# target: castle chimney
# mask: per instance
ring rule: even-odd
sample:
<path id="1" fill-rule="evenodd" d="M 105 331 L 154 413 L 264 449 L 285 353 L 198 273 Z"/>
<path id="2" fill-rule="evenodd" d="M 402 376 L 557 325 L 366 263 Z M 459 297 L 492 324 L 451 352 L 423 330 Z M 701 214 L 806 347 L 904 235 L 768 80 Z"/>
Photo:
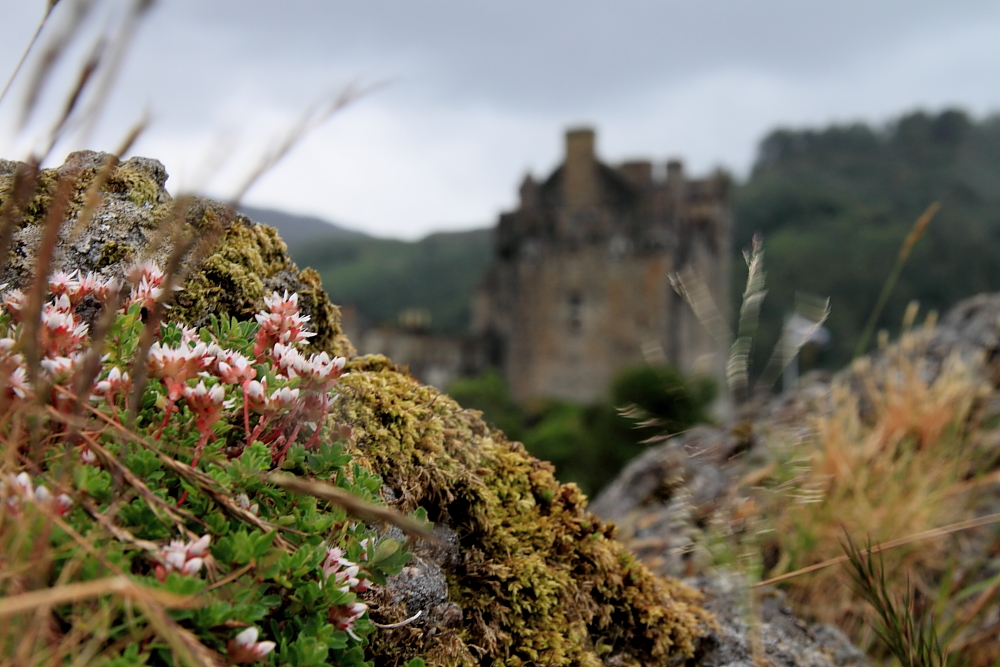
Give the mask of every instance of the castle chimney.
<path id="1" fill-rule="evenodd" d="M 682 161 L 674 159 L 667 162 L 667 181 L 669 185 L 674 183 L 678 184 L 682 183 L 684 178 Z"/>
<path id="2" fill-rule="evenodd" d="M 595 140 L 594 130 L 589 128 L 576 128 L 566 132 L 566 156 L 563 175 L 564 203 L 569 212 L 579 211 L 596 205 L 598 198 L 597 168 L 594 148 Z"/>

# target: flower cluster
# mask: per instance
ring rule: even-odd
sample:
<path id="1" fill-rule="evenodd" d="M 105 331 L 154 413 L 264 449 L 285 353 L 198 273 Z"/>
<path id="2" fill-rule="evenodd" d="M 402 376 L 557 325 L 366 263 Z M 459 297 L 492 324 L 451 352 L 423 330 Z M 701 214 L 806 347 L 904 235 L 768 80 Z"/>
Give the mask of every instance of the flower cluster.
<path id="1" fill-rule="evenodd" d="M 192 328 L 179 327 L 180 339 L 154 341 L 144 362 L 149 377 L 159 380 L 166 391 L 165 415 L 154 438 L 161 438 L 181 400 L 196 418 L 193 425 L 200 436 L 191 463 L 197 465 L 207 443 L 215 438 L 214 427 L 227 410 L 241 401 L 246 445 L 258 440 L 270 446 L 275 465 L 281 462 L 303 427 L 314 431 L 306 446 L 314 446 L 334 398 L 333 387 L 344 372 L 345 359 L 322 354 L 303 355 L 295 345 L 307 343 L 311 334 L 303 328 L 310 318 L 299 313 L 297 294 L 275 293 L 264 299 L 266 308 L 255 317 L 259 325 L 253 347 L 254 360 L 242 351 L 228 348 Z M 124 287 L 117 279 L 75 272 L 54 274 L 48 285 L 52 299 L 41 308 L 39 336 L 41 379 L 53 388 L 49 400 L 58 407 L 65 405 L 89 343 L 89 329 L 74 309 L 90 296 L 107 305 Z M 23 401 L 34 395 L 25 361 L 14 336 L 0 339 L 0 373 L 8 399 Z M 132 286 L 121 312 L 137 305 L 147 309 L 163 297 L 166 286 L 165 274 L 152 262 L 144 262 L 126 271 L 125 281 Z M 129 373 L 114 365 L 99 372 L 91 389 L 90 401 L 113 407 L 126 400 L 131 383 Z M 14 323 L 23 323 L 26 311 L 26 295 L 17 289 L 3 295 L 3 305 Z M 229 386 L 240 390 L 230 397 Z M 252 424 L 251 415 L 257 415 L 256 424 Z"/>
<path id="2" fill-rule="evenodd" d="M 285 344 L 307 342 L 307 339 L 315 334 L 304 331 L 304 325 L 310 318 L 299 314 L 297 293 L 290 295 L 286 290 L 282 296 L 275 292 L 271 296 L 263 298 L 268 311 L 259 313 L 255 316 L 260 328 L 257 335 L 254 353 L 257 358 L 261 359 L 265 352 L 274 348 L 277 343 Z"/>
<path id="3" fill-rule="evenodd" d="M 26 471 L 10 477 L 12 493 L 8 498 L 7 503 L 8 508 L 14 515 L 20 512 L 22 500 L 34 504 L 48 506 L 56 515 L 63 516 L 72 508 L 73 500 L 65 493 L 54 496 L 45 485 L 33 486 L 32 480 Z M 0 480 L 0 492 L 7 486 Z"/>
<path id="4" fill-rule="evenodd" d="M 89 273 L 82 276 L 75 270 L 71 273 L 60 272 L 53 275 L 47 284 L 52 299 L 43 305 L 39 314 L 37 343 L 40 357 L 41 380 L 50 385 L 68 385 L 83 358 L 84 349 L 89 342 L 89 327 L 75 311 L 85 298 L 92 297 L 104 304 L 121 289 L 118 280 Z M 17 351 L 17 332 L 8 332 L 8 336 L 0 340 L 0 368 L 8 400 L 23 401 L 34 395 L 25 363 L 24 355 Z M 4 309 L 14 323 L 22 325 L 27 312 L 27 296 L 20 290 L 9 290 L 2 297 Z M 61 394 L 53 391 L 52 402 L 58 406 L 64 403 Z"/>
<path id="5" fill-rule="evenodd" d="M 172 540 L 167 546 L 161 547 L 155 555 L 158 562 L 154 570 L 155 575 L 160 582 L 164 581 L 170 572 L 178 572 L 184 575 L 195 575 L 202 569 L 207 554 L 211 539 L 211 535 L 205 535 L 197 540 L 186 542 L 182 540 Z"/>
<path id="6" fill-rule="evenodd" d="M 335 547 L 327 549 L 326 557 L 321 567 L 324 582 L 332 585 L 342 592 L 362 593 L 370 589 L 370 583 L 360 570 L 360 566 L 346 558 L 342 549 Z M 330 622 L 353 637 L 357 639 L 354 629 L 354 623 L 362 617 L 368 608 L 365 603 L 359 601 L 348 604 L 332 606 L 329 615 Z"/>
<path id="7" fill-rule="evenodd" d="M 151 310 L 156 301 L 162 299 L 165 289 L 164 285 L 165 275 L 153 262 L 147 262 L 135 265 L 126 272 L 126 277 L 133 286 L 129 296 L 124 305 L 126 309 L 134 304 L 140 304 L 143 309 Z"/>
<path id="8" fill-rule="evenodd" d="M 374 628 L 367 620 L 368 606 L 358 597 L 387 576 L 399 572 L 409 556 L 403 543 L 384 538 L 373 551 L 374 533 L 336 510 L 290 497 L 258 473 L 280 466 L 291 472 L 335 480 L 365 498 L 375 497 L 383 484 L 377 475 L 356 466 L 345 475 L 349 459 L 338 440 L 352 437 L 350 426 L 328 424 L 346 359 L 308 351 L 307 317 L 300 314 L 298 295 L 273 293 L 253 322 L 212 318 L 204 329 L 166 322 L 149 331 L 147 311 L 165 298 L 170 281 L 153 263 L 136 265 L 118 280 L 93 274 L 58 273 L 48 281 L 49 301 L 40 304 L 16 289 L 0 295 L 0 433 L 19 438 L 11 448 L 51 485 L 36 485 L 28 473 L 0 477 L 0 510 L 23 519 L 3 524 L 13 530 L 35 530 L 28 507 L 36 505 L 78 530 L 88 531 L 100 514 L 111 516 L 133 537 L 100 531 L 98 539 L 147 545 L 142 552 L 127 545 L 120 553 L 124 571 L 182 595 L 203 586 L 207 571 L 213 595 L 224 601 L 185 621 L 198 638 L 236 664 L 267 662 L 272 651 L 284 655 L 312 626 L 339 630 L 324 641 L 329 649 L 356 646 Z M 183 523 L 165 527 L 162 514 L 141 507 L 150 490 L 172 507 L 186 506 Z M 319 583 L 323 595 L 310 608 L 287 615 L 287 602 L 299 592 L 314 591 Z M 96 304 L 115 309 L 118 317 L 102 319 L 100 343 L 86 323 Z M 259 641 L 260 610 L 278 604 L 284 621 L 266 626 L 269 641 Z M 50 429 L 35 452 L 27 418 Z M 297 554 L 320 567 L 286 568 L 273 565 Z M 74 512 L 71 497 L 52 486 L 53 479 L 66 480 L 83 509 Z M 320 667 L 333 658 L 320 648 L 302 667 Z M 253 562 L 269 565 L 248 575 L 241 568 Z M 185 531 L 182 539 L 168 539 L 165 529 Z M 276 523 L 290 530 L 271 534 L 264 527 Z M 122 484 L 142 490 L 138 494 L 121 495 Z M 332 664 L 356 665 L 361 663 L 337 657 Z M 221 635 L 221 627 L 233 628 L 234 637 Z M 340 535 L 336 544 L 322 543 L 332 535 Z M 171 465 L 176 455 L 189 465 Z M 145 358 L 137 355 L 149 341 Z M 135 437 L 121 438 L 124 428 Z"/>

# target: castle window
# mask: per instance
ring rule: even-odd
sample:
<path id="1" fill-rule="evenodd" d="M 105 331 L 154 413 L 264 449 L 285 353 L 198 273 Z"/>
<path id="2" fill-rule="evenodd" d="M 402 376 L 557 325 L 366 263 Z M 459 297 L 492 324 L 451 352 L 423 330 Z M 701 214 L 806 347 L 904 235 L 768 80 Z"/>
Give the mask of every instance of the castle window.
<path id="1" fill-rule="evenodd" d="M 568 302 L 569 310 L 568 326 L 570 333 L 579 333 L 582 329 L 582 317 L 583 297 L 577 292 L 570 293 Z"/>

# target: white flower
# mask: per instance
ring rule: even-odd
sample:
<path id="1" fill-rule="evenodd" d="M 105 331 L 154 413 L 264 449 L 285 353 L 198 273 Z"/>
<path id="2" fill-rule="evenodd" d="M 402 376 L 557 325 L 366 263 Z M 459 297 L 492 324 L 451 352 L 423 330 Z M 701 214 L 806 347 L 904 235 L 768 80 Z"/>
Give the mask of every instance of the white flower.
<path id="1" fill-rule="evenodd" d="M 260 661 L 276 647 L 276 643 L 271 641 L 258 641 L 259 632 L 256 627 L 249 627 L 238 634 L 228 643 L 227 648 L 228 657 L 235 663 L 250 663 Z"/>

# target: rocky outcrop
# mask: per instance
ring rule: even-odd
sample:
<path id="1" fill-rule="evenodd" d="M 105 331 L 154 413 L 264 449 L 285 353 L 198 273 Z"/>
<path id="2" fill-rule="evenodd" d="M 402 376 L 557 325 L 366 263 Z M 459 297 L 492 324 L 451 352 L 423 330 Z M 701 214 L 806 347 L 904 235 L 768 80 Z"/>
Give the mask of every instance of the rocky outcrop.
<path id="1" fill-rule="evenodd" d="M 654 573 L 684 578 L 707 594 L 706 608 L 714 612 L 720 626 L 703 645 L 709 647 L 702 664 L 720 665 L 753 664 L 747 653 L 754 643 L 749 619 L 754 617 L 763 651 L 773 664 L 846 665 L 867 664 L 840 632 L 823 625 L 811 626 L 795 618 L 776 590 L 766 588 L 752 616 L 745 609 L 746 587 L 730 576 L 708 575 L 711 557 L 704 548 L 713 522 L 722 512 L 728 517 L 739 516 L 739 503 L 749 497 L 747 490 L 772 473 L 774 458 L 768 444 L 773 439 L 792 441 L 809 437 L 810 422 L 831 410 L 831 394 L 837 386 L 853 395 L 861 421 L 871 414 L 881 388 L 878 383 L 899 373 L 900 366 L 917 373 L 928 387 L 957 359 L 967 372 L 967 394 L 977 396 L 976 423 L 996 423 L 1000 405 L 997 392 L 978 394 L 980 385 L 995 389 L 1000 386 L 1000 294 L 983 294 L 958 303 L 935 327 L 920 331 L 889 348 L 877 351 L 834 376 L 818 373 L 804 379 L 798 392 L 772 399 L 749 419 L 729 427 L 702 426 L 667 440 L 634 460 L 595 498 L 590 510 L 619 526 L 619 537 Z M 1000 487 L 983 484 L 971 514 L 984 515 L 1000 510 Z M 971 553 L 987 553 L 991 544 L 991 532 L 968 532 L 963 538 Z M 1000 438 L 986 432 L 987 449 L 1000 450 Z M 773 564 L 766 552 L 762 556 L 765 569 Z"/>
<path id="2" fill-rule="evenodd" d="M 661 665 L 693 656 L 712 621 L 695 589 L 676 580 L 656 577 L 614 538 L 614 529 L 586 510 L 586 499 L 574 485 L 559 484 L 550 465 L 538 460 L 442 393 L 420 384 L 386 358 L 368 356 L 349 360 L 349 373 L 340 380 L 336 419 L 353 427 L 347 448 L 357 464 L 382 476 L 382 498 L 404 513 L 424 507 L 442 546 L 414 545 L 416 559 L 370 599 L 372 620 L 388 626 L 420 614 L 412 623 L 376 632 L 368 655 L 379 665 L 403 665 L 410 657 L 423 656 L 430 664 Z M 295 268 L 276 233 L 215 202 L 197 199 L 173 200 L 164 188 L 167 175 L 158 161 L 134 158 L 105 170 L 107 155 L 75 152 L 59 169 L 43 170 L 13 232 L 4 279 L 16 285 L 27 285 L 38 254 L 46 251 L 46 229 L 59 231 L 52 262 L 55 269 L 94 271 L 117 276 L 133 261 L 149 258 L 168 266 L 172 251 L 184 245 L 182 286 L 169 316 L 195 325 L 213 316 L 250 318 L 271 290 L 297 291 L 317 333 L 313 347 L 348 356 L 353 350 L 340 331 L 337 309 L 327 299 L 314 272 Z M 0 207 L 12 199 L 21 166 L 0 162 Z M 98 203 L 91 216 L 87 208 L 91 198 Z"/>
<path id="3" fill-rule="evenodd" d="M 29 284 L 50 214 L 62 221 L 52 258 L 53 271 L 91 271 L 120 276 L 129 264 L 149 259 L 165 267 L 176 242 L 190 245 L 182 267 L 183 289 L 176 295 L 173 316 L 197 326 L 206 323 L 210 315 L 251 319 L 273 291 L 299 292 L 301 308 L 311 317 L 314 347 L 341 355 L 353 353 L 353 348 L 340 329 L 338 308 L 329 302 L 316 271 L 298 269 L 287 255 L 286 248 L 274 229 L 258 224 L 218 202 L 196 198 L 172 199 L 164 186 L 169 175 L 157 160 L 133 157 L 110 169 L 104 169 L 111 157 L 103 153 L 85 151 L 72 153 L 61 167 L 41 170 L 28 204 L 20 211 L 20 224 L 13 230 L 3 280 L 15 288 Z M 15 188 L 19 163 L 0 159 L 0 202 L 9 201 Z M 96 207 L 88 210 L 88 198 L 95 194 Z"/>

